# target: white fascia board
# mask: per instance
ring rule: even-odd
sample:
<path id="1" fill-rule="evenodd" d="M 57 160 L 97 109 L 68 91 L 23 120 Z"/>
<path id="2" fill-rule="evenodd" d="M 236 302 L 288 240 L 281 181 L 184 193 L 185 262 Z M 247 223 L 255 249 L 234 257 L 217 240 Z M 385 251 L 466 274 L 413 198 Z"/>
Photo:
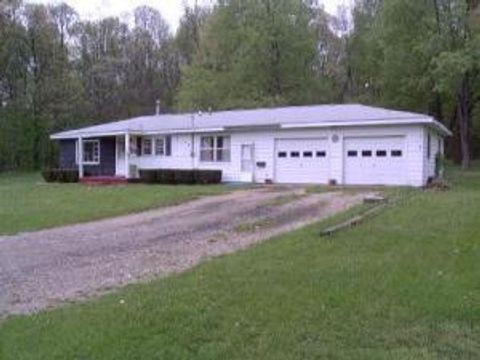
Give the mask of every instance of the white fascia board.
<path id="1" fill-rule="evenodd" d="M 184 134 L 201 133 L 205 133 L 224 132 L 226 128 L 220 127 L 216 128 L 212 128 L 184 129 L 177 129 L 167 130 L 169 129 L 154 131 L 144 131 L 139 134 L 140 135 L 158 135 L 179 134 Z"/>
<path id="2" fill-rule="evenodd" d="M 80 137 L 85 138 L 103 137 L 124 135 L 127 133 L 138 136 L 145 135 L 151 135 L 182 134 L 199 133 L 222 132 L 226 130 L 223 128 L 201 128 L 197 129 L 174 129 L 170 130 L 148 131 L 129 130 L 106 132 L 87 132 L 89 131 L 82 132 L 81 130 L 73 132 L 58 133 L 50 136 L 50 139 L 54 140 L 69 139 L 76 139 Z"/>
<path id="3" fill-rule="evenodd" d="M 341 127 L 364 126 L 408 125 L 412 125 L 416 124 L 423 125 L 428 125 L 438 130 L 442 135 L 447 136 L 452 136 L 452 132 L 446 127 L 441 123 L 430 117 L 424 117 L 422 118 L 401 119 L 393 120 L 367 120 L 359 122 L 360 121 L 336 122 L 308 123 L 290 124 L 285 124 L 281 125 L 282 130 L 283 129 L 316 128 L 333 127 Z"/>
<path id="4" fill-rule="evenodd" d="M 410 119 L 384 120 L 376 120 L 354 121 L 342 121 L 311 123 L 284 124 L 280 126 L 283 129 L 308 128 L 327 127 L 362 126 L 383 125 L 398 125 L 423 124 L 430 123 L 433 121 L 429 118 L 415 118 Z"/>
<path id="5" fill-rule="evenodd" d="M 86 131 L 84 132 L 79 130 L 79 131 L 61 133 L 53 134 L 49 137 L 54 140 L 67 139 L 76 139 L 80 137 L 85 138 L 104 137 L 125 135 L 126 133 L 133 134 L 139 133 L 136 131 L 132 131 L 128 130 L 122 131 L 97 132 L 92 132 Z"/>
<path id="6" fill-rule="evenodd" d="M 440 122 L 436 120 L 432 119 L 432 126 L 438 130 L 442 135 L 447 136 L 452 136 L 453 134 L 445 125 Z"/>

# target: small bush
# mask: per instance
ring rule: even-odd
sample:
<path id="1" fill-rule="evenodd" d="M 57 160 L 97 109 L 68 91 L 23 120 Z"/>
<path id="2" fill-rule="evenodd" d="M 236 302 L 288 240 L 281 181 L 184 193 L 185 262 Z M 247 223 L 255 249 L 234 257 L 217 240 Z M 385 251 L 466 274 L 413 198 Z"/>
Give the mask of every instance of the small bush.
<path id="1" fill-rule="evenodd" d="M 222 172 L 217 170 L 196 170 L 194 173 L 195 183 L 202 184 L 213 184 L 220 183 L 222 178 Z"/>
<path id="2" fill-rule="evenodd" d="M 182 184 L 194 184 L 195 182 L 194 171 L 192 170 L 179 170 L 174 172 L 174 175 L 175 183 Z"/>
<path id="3" fill-rule="evenodd" d="M 172 170 L 167 169 L 163 170 L 157 170 L 157 181 L 158 183 L 167 184 L 175 184 L 175 170 Z"/>
<path id="4" fill-rule="evenodd" d="M 79 177 L 78 170 L 74 169 L 46 169 L 42 171 L 42 176 L 46 182 L 52 182 L 71 183 L 75 183 L 79 181 Z"/>
<path id="5" fill-rule="evenodd" d="M 56 181 L 56 174 L 53 170 L 49 169 L 46 169 L 42 171 L 42 176 L 45 181 L 49 183 L 52 182 Z"/>
<path id="6" fill-rule="evenodd" d="M 199 170 L 177 169 L 149 169 L 139 171 L 141 182 L 148 183 L 171 184 L 213 184 L 220 183 L 222 178 L 222 172 L 218 170 Z"/>
<path id="7" fill-rule="evenodd" d="M 157 179 L 156 178 L 156 172 L 151 170 L 140 170 L 139 172 L 140 180 L 141 178 L 142 182 L 149 183 L 155 183 Z"/>

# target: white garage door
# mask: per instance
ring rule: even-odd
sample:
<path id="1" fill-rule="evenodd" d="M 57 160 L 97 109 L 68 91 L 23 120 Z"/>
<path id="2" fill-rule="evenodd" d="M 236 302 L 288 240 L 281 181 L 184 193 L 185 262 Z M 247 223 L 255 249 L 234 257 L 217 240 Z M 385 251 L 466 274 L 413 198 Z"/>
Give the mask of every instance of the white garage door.
<path id="1" fill-rule="evenodd" d="M 392 136 L 390 137 L 345 138 L 344 149 L 344 174 L 345 184 L 372 184 L 401 185 L 406 183 L 406 165 L 405 140 L 403 136 Z"/>
<path id="2" fill-rule="evenodd" d="M 327 139 L 312 138 L 310 139 L 277 139 L 275 147 L 275 181 L 279 183 L 326 183 L 328 180 L 328 164 Z"/>

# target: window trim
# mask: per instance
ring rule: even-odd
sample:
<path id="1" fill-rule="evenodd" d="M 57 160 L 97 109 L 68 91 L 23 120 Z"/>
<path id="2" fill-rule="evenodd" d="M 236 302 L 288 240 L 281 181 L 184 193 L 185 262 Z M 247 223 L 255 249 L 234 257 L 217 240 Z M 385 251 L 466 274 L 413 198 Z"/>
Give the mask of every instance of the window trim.
<path id="1" fill-rule="evenodd" d="M 155 136 L 153 139 L 153 155 L 159 157 L 165 157 L 167 152 L 166 151 L 167 144 L 166 143 L 166 136 Z M 160 142 L 160 140 L 163 142 L 162 147 L 162 152 L 160 153 L 157 152 L 157 142 Z"/>
<path id="2" fill-rule="evenodd" d="M 82 165 L 100 165 L 101 159 L 101 143 L 100 139 L 83 139 L 81 142 L 83 147 L 82 152 L 83 159 L 82 160 Z M 93 143 L 97 145 L 98 147 L 98 160 L 90 161 L 85 161 L 85 156 L 86 152 L 85 149 L 85 145 L 88 143 Z M 80 141 L 76 141 L 76 147 L 75 145 L 76 155 L 75 157 L 76 161 L 76 165 L 79 165 L 80 161 L 80 156 L 79 151 L 80 145 Z"/>
<path id="3" fill-rule="evenodd" d="M 152 156 L 154 153 L 154 139 L 151 137 L 142 137 L 141 142 L 141 156 Z M 145 141 L 148 141 L 146 140 L 150 141 L 150 153 L 145 153 Z"/>

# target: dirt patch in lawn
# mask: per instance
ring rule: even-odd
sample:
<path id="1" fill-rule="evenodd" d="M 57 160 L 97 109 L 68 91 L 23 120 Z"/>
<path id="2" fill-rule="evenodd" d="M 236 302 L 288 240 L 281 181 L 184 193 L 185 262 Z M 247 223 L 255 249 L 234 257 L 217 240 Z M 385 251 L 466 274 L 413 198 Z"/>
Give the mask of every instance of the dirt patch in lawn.
<path id="1" fill-rule="evenodd" d="M 94 222 L 29 233 L 0 237 L 0 313 L 4 315 L 14 313 L 30 313 L 72 300 L 93 296 L 126 284 L 150 279 L 156 276 L 164 276 L 191 268 L 206 258 L 233 252 L 287 231 L 293 230 L 346 209 L 359 203 L 368 192 L 345 194 L 341 192 L 307 193 L 301 188 L 278 187 L 273 190 L 267 187 L 235 192 L 231 194 L 200 199 L 182 205 Z"/>

